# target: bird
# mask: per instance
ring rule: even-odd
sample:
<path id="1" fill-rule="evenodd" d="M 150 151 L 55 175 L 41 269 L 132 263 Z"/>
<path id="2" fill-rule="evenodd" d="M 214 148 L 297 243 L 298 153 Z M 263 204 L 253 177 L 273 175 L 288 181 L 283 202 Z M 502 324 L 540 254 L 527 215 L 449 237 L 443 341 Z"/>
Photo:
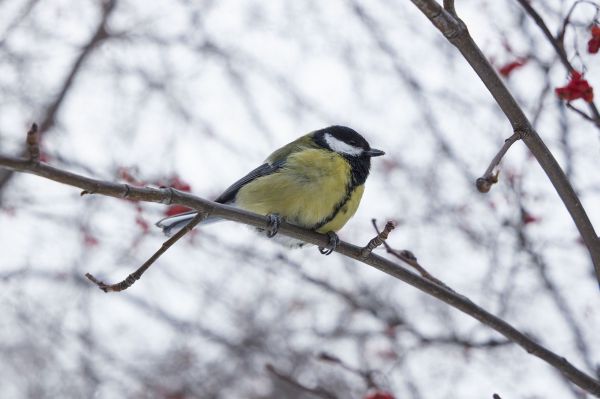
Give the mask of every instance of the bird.
<path id="1" fill-rule="evenodd" d="M 268 217 L 268 229 L 259 229 L 271 238 L 275 236 L 282 221 L 328 235 L 329 239 L 328 246 L 318 248 L 322 254 L 330 255 L 340 242 L 336 232 L 340 230 L 356 212 L 364 192 L 364 185 L 370 172 L 371 158 L 385 155 L 384 151 L 371 148 L 366 139 L 356 131 L 346 126 L 334 125 L 304 135 L 273 152 L 264 163 L 234 183 L 217 198 L 214 202 L 230 205 Z M 160 219 L 156 224 L 167 236 L 182 228 L 198 214 L 195 210 Z M 290 247 L 300 247 L 306 245 L 302 241 L 280 237 L 280 241 Z M 216 221 L 209 217 L 200 224 Z"/>

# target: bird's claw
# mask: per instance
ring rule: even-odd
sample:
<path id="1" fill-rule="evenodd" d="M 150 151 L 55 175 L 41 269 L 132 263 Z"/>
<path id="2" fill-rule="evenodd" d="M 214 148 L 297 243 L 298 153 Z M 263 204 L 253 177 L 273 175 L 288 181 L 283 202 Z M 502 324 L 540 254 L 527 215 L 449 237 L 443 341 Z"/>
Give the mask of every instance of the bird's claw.
<path id="1" fill-rule="evenodd" d="M 269 239 L 270 238 L 274 237 L 277 233 L 282 221 L 281 215 L 277 214 L 268 214 L 267 217 L 268 219 L 267 223 L 268 229 L 267 227 L 266 234 Z"/>
<path id="2" fill-rule="evenodd" d="M 329 255 L 334 251 L 335 251 L 340 242 L 340 240 L 338 236 L 335 232 L 331 231 L 327 233 L 327 235 L 329 239 L 328 245 L 326 248 L 322 247 L 319 247 L 319 252 L 324 255 Z"/>

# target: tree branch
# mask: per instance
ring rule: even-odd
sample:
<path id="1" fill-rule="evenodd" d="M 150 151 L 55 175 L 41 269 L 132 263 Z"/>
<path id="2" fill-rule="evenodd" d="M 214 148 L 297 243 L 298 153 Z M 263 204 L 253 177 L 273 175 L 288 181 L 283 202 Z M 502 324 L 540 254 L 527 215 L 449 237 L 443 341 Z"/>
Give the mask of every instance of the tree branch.
<path id="1" fill-rule="evenodd" d="M 345 370 L 357 375 L 362 378 L 369 389 L 378 389 L 380 388 L 375 380 L 374 376 L 375 372 L 369 369 L 365 370 L 359 368 L 355 368 L 350 366 L 344 362 L 338 357 L 326 352 L 322 352 L 318 354 L 317 358 L 322 361 L 337 365 Z"/>
<path id="2" fill-rule="evenodd" d="M 583 111 L 579 109 L 574 106 L 569 102 L 566 102 L 565 104 L 567 108 L 571 109 L 582 117 L 587 120 L 595 123 L 596 122 L 593 118 L 588 115 Z"/>
<path id="3" fill-rule="evenodd" d="M 489 62 L 471 37 L 465 24 L 458 18 L 445 11 L 435 0 L 411 0 L 444 36 L 458 49 L 480 78 L 504 113 L 511 124 L 514 132 L 519 132 L 522 139 L 536 159 L 548 177 L 571 216 L 582 238 L 588 249 L 594 267 L 597 280 L 600 286 L 600 241 L 581 202 L 560 166 L 541 138 L 535 130 L 514 98 Z"/>
<path id="4" fill-rule="evenodd" d="M 120 292 L 132 286 L 155 261 L 174 244 L 181 238 L 189 232 L 199 223 L 206 218 L 208 214 L 200 212 L 186 225 L 174 235 L 162 244 L 162 246 L 141 266 L 133 273 L 119 283 L 111 284 L 107 284 L 96 279 L 92 274 L 88 273 L 85 276 L 102 290 L 107 293 L 110 292 Z"/>
<path id="5" fill-rule="evenodd" d="M 407 250 L 397 250 L 393 248 L 383 239 L 383 244 L 387 252 L 408 265 L 412 267 L 424 278 L 449 290 L 454 292 L 451 288 L 428 272 L 418 261 L 415 255 L 411 251 Z M 372 219 L 372 224 L 375 230 L 379 235 L 381 234 L 377 226 L 376 219 Z"/>
<path id="6" fill-rule="evenodd" d="M 446 287 L 419 276 L 398 264 L 372 253 L 365 258 L 362 257 L 362 248 L 342 241 L 336 248 L 336 252 L 378 269 L 440 300 L 485 324 L 522 347 L 528 352 L 541 359 L 559 371 L 569 380 L 588 392 L 600 397 L 600 382 L 577 368 L 565 359 L 536 342 L 505 321 L 481 308 L 465 297 Z M 132 187 L 128 185 L 93 179 L 56 168 L 43 163 L 37 163 L 27 159 L 0 155 L 0 166 L 12 170 L 36 175 L 82 189 L 82 194 L 99 194 L 113 197 L 166 204 L 180 204 L 217 217 L 261 228 L 268 228 L 268 218 L 234 207 L 209 201 L 184 192 L 169 188 Z M 329 237 L 282 221 L 278 233 L 322 247 L 328 245 Z"/>
<path id="7" fill-rule="evenodd" d="M 492 160 L 482 177 L 478 178 L 476 181 L 476 186 L 479 192 L 486 193 L 490 190 L 492 185 L 498 182 L 498 173 L 494 174 L 493 173 L 494 168 L 499 165 L 503 157 L 514 142 L 516 142 L 520 137 L 518 133 L 514 133 L 512 136 L 505 140 L 504 144 L 496 155 Z"/>
<path id="8" fill-rule="evenodd" d="M 568 57 L 561 42 L 558 42 L 545 23 L 543 19 L 531 5 L 528 0 L 516 0 L 523 8 L 526 12 L 531 17 L 541 30 L 544 35 L 548 40 L 558 55 L 565 68 L 570 72 L 574 70 L 573 66 L 569 63 Z M 567 26 L 563 26 L 563 32 L 566 27 Z"/>

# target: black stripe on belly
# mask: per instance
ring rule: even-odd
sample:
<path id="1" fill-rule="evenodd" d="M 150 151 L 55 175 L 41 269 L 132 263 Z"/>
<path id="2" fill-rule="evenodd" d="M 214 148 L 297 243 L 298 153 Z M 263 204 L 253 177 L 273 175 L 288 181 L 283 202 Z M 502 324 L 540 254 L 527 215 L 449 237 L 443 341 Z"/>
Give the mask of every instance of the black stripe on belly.
<path id="1" fill-rule="evenodd" d="M 317 230 L 328 223 L 336 217 L 339 212 L 350 199 L 356 187 L 363 185 L 368 177 L 370 169 L 370 157 L 364 157 L 344 156 L 350 165 L 350 181 L 347 187 L 345 196 L 335 207 L 331 214 L 313 227 L 314 230 Z"/>
<path id="2" fill-rule="evenodd" d="M 336 205 L 332 213 L 327 217 L 320 222 L 313 226 L 312 230 L 317 230 L 328 223 L 335 218 L 344 205 L 348 202 L 352 195 L 356 187 L 356 186 L 352 185 L 347 188 L 346 194 L 344 198 Z"/>

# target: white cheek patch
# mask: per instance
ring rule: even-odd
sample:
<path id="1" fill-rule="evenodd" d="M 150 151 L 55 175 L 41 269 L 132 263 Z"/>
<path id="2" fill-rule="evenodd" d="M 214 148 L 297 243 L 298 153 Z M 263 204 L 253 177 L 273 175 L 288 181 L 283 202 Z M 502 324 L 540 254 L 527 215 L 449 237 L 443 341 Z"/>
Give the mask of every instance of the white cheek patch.
<path id="1" fill-rule="evenodd" d="M 353 156 L 358 156 L 363 152 L 363 148 L 353 146 L 340 140 L 339 140 L 327 132 L 324 137 L 327 144 L 332 150 L 336 152 Z"/>

